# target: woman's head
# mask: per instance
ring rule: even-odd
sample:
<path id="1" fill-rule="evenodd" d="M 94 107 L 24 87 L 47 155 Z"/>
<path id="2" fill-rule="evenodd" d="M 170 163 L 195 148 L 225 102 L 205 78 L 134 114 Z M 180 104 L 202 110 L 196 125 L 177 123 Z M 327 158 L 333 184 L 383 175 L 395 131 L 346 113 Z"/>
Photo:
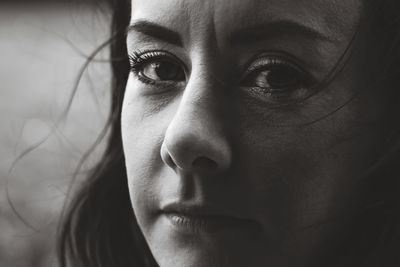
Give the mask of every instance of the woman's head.
<path id="1" fill-rule="evenodd" d="M 130 3 L 118 2 L 114 23 L 117 35 L 113 47 L 112 57 L 125 59 L 113 61 L 115 83 L 112 134 L 104 168 L 95 172 L 88 186 L 74 206 L 64 234 L 90 226 L 91 216 L 95 217 L 98 231 L 81 239 L 70 239 L 75 254 L 85 256 L 87 264 L 97 257 L 97 266 L 106 265 L 106 254 L 110 264 L 116 265 L 131 255 L 129 262 L 145 265 L 175 266 L 299 266 L 327 265 L 320 260 L 339 256 L 359 262 L 358 254 L 368 252 L 379 233 L 376 228 L 385 222 L 365 215 L 364 208 L 381 199 L 370 187 L 388 182 L 376 183 L 367 173 L 385 152 L 395 128 L 388 117 L 394 110 L 396 84 L 389 74 L 383 82 L 379 71 L 386 67 L 389 72 L 394 69 L 383 52 L 393 45 L 395 30 L 388 36 L 382 32 L 383 18 L 389 9 L 383 1 L 319 1 L 268 0 L 226 1 L 132 0 L 131 14 L 127 12 Z M 369 232 L 370 237 L 363 239 L 370 244 L 352 249 L 352 241 Z M 109 244 L 94 244 L 97 235 Z M 128 26 L 126 38 L 120 31 Z M 390 180 L 380 174 L 379 179 Z M 80 252 L 79 247 L 91 253 Z"/>

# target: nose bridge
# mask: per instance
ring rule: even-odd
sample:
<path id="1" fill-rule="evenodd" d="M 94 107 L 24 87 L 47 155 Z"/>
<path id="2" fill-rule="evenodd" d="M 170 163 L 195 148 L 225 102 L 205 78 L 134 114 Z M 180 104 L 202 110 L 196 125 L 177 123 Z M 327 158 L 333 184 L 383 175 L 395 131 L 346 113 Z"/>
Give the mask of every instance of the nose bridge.
<path id="1" fill-rule="evenodd" d="M 221 102 L 221 84 L 209 74 L 200 68 L 196 70 L 194 68 L 184 92 L 181 101 L 175 114 L 167 129 L 161 151 L 161 155 L 164 161 L 171 167 L 189 171 L 221 171 L 229 166 L 231 158 L 231 153 L 224 123 L 223 106 Z"/>
<path id="2" fill-rule="evenodd" d="M 178 111 L 176 115 L 176 120 L 179 120 L 179 117 L 183 116 L 187 116 L 187 119 L 195 119 L 190 123 L 195 124 L 202 124 L 207 122 L 204 117 L 199 115 L 207 115 L 211 116 L 213 120 L 218 120 L 221 115 L 222 107 L 217 105 L 219 97 L 221 98 L 219 91 L 217 87 L 215 79 L 214 79 L 208 74 L 203 71 L 198 71 L 198 73 L 193 73 L 185 89 Z"/>

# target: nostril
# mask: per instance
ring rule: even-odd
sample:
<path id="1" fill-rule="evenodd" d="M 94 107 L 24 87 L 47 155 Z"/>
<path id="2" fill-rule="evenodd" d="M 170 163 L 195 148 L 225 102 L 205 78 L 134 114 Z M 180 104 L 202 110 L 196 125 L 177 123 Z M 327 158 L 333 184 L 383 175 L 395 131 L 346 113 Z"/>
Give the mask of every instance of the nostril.
<path id="1" fill-rule="evenodd" d="M 193 168 L 199 170 L 215 171 L 218 167 L 217 163 L 207 157 L 203 156 L 202 156 L 195 159 L 192 164 L 193 164 Z"/>

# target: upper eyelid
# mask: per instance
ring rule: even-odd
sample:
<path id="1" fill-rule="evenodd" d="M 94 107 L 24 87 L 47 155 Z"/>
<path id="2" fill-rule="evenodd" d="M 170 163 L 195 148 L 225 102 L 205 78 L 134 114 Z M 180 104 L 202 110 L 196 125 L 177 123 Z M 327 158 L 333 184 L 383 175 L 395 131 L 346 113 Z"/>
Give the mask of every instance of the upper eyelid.
<path id="1" fill-rule="evenodd" d="M 260 60 L 267 58 L 272 58 L 287 63 L 288 65 L 292 65 L 297 68 L 300 69 L 304 69 L 301 67 L 302 63 L 291 55 L 283 51 L 277 51 L 273 50 L 275 51 L 261 52 L 257 53 L 247 61 L 245 65 L 244 65 L 246 70 L 247 69 L 257 61 Z"/>
<path id="2" fill-rule="evenodd" d="M 300 72 L 301 70 L 301 68 L 294 64 L 285 60 L 282 60 L 275 57 L 272 58 L 268 59 L 266 59 L 260 58 L 247 67 L 246 72 L 250 72 L 258 70 L 263 68 L 268 65 L 281 65 L 291 67 L 299 70 Z M 268 60 L 272 61 L 268 64 L 256 64 L 263 60 Z"/>
<path id="3" fill-rule="evenodd" d="M 148 50 L 140 51 L 142 50 L 138 50 L 131 53 L 128 53 L 129 58 L 136 61 L 142 59 L 143 56 L 147 55 L 152 54 L 149 58 L 156 58 L 160 57 L 165 56 L 172 58 L 172 59 L 180 61 L 176 56 L 169 52 L 161 50 Z"/>
<path id="4" fill-rule="evenodd" d="M 183 60 L 182 60 L 177 56 L 169 51 L 157 49 L 149 49 L 147 50 L 141 50 L 133 51 L 132 53 L 128 53 L 129 59 L 130 62 L 135 57 L 139 58 L 144 56 L 144 55 L 153 53 L 159 55 L 155 55 L 151 56 L 147 59 L 145 59 L 141 62 L 138 63 L 140 64 L 145 63 L 146 60 L 157 59 L 157 58 L 165 56 L 171 59 L 175 62 L 183 66 L 185 73 L 187 73 L 188 69 L 186 65 Z"/>

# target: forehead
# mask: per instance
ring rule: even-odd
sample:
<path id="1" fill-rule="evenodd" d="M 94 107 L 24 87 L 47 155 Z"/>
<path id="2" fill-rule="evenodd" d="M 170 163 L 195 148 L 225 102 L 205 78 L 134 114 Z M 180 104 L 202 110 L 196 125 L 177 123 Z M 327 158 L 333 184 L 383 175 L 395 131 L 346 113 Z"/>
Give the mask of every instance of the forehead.
<path id="1" fill-rule="evenodd" d="M 238 29 L 271 22 L 282 21 L 288 21 L 297 23 L 325 34 L 339 41 L 352 33 L 359 19 L 362 6 L 361 0 L 199 0 L 132 0 L 132 23 L 138 20 L 145 20 L 160 24 L 176 31 L 184 37 L 189 38 L 201 38 L 212 37 L 211 35 L 218 39 Z"/>

